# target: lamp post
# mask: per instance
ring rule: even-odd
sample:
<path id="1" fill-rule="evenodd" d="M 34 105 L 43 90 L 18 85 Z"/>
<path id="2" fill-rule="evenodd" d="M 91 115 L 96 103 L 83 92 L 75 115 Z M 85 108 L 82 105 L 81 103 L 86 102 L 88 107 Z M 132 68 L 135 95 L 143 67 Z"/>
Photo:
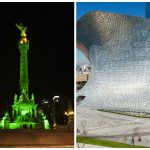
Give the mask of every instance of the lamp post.
<path id="1" fill-rule="evenodd" d="M 67 126 L 68 134 L 70 131 L 70 126 L 71 118 L 74 114 L 74 112 L 72 111 L 68 111 L 68 110 L 64 112 L 67 117 Z"/>
<path id="2" fill-rule="evenodd" d="M 59 100 L 60 97 L 58 96 L 54 96 L 53 99 L 52 106 L 53 120 L 53 127 L 56 128 L 56 118 L 55 105 Z"/>

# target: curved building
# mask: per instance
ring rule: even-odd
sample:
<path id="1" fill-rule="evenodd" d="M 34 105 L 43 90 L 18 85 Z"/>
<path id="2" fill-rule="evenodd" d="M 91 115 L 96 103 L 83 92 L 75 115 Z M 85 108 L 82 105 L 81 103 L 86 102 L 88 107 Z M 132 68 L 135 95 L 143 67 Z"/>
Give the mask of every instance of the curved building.
<path id="1" fill-rule="evenodd" d="M 77 97 L 80 96 L 85 98 L 80 102 L 80 106 L 90 107 L 98 109 L 116 110 L 123 111 L 146 112 L 150 112 L 150 19 L 115 14 L 96 11 L 87 14 L 80 19 L 77 23 L 77 45 L 80 50 L 84 53 L 89 60 L 91 64 L 91 72 L 90 77 L 85 86 L 77 93 Z"/>

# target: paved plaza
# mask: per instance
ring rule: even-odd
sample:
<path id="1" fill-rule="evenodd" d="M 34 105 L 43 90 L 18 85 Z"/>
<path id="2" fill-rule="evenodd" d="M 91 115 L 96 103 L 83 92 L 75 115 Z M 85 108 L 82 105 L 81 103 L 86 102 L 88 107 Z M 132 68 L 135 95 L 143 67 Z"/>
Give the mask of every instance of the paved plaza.
<path id="1" fill-rule="evenodd" d="M 101 146 L 88 144 L 80 143 L 77 145 L 77 148 L 110 148 L 108 147 Z"/>
<path id="2" fill-rule="evenodd" d="M 36 148 L 46 148 L 50 147 L 57 148 L 70 148 L 74 147 L 74 136 L 73 132 L 68 133 L 66 128 L 58 128 L 54 130 L 36 130 L 26 129 L 10 130 L 6 130 L 0 131 L 0 147 L 7 148 L 13 148 L 11 147 L 17 148 L 22 147 L 27 148 L 31 147 L 30 148 L 38 147 Z"/>
<path id="3" fill-rule="evenodd" d="M 80 107 L 78 105 L 77 110 L 77 128 L 81 131 L 77 134 L 79 135 L 91 137 L 108 140 L 121 142 L 129 144 L 132 144 L 132 136 L 134 139 L 135 145 L 150 146 L 150 118 L 141 118 L 123 115 L 106 112 L 103 112 L 96 110 L 88 108 Z M 138 141 L 140 137 L 141 137 L 141 141 Z"/>

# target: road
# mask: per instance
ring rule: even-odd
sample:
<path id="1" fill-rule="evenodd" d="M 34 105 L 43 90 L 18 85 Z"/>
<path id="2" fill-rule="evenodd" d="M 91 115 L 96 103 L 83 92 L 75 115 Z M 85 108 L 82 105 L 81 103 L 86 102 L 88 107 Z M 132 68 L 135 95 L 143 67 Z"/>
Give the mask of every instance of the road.
<path id="1" fill-rule="evenodd" d="M 30 147 L 31 148 L 37 147 L 38 148 L 46 148 L 50 147 L 57 148 L 66 148 L 70 147 L 70 148 L 74 147 L 74 136 L 73 132 L 69 133 L 66 132 L 68 131 L 63 129 L 47 130 L 39 130 L 27 129 L 24 129 L 20 130 L 6 130 L 0 131 L 0 147 L 7 148 L 19 148 L 17 147 L 24 148 L 22 147 L 26 148 Z"/>

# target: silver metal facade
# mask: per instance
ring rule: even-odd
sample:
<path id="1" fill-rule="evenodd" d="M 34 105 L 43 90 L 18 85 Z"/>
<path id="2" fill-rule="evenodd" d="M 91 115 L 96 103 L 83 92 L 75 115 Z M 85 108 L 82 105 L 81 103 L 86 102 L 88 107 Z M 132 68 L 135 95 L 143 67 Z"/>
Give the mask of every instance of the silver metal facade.
<path id="1" fill-rule="evenodd" d="M 125 111 L 146 112 L 150 112 L 150 19 L 115 14 L 96 11 L 87 14 L 80 19 L 77 23 L 77 43 L 78 47 L 88 58 L 91 63 L 91 74 L 89 79 L 84 87 L 77 93 L 77 97 L 80 96 L 85 96 L 84 100 L 80 104 L 80 106 L 90 107 L 92 108 L 101 109 L 116 110 Z"/>

